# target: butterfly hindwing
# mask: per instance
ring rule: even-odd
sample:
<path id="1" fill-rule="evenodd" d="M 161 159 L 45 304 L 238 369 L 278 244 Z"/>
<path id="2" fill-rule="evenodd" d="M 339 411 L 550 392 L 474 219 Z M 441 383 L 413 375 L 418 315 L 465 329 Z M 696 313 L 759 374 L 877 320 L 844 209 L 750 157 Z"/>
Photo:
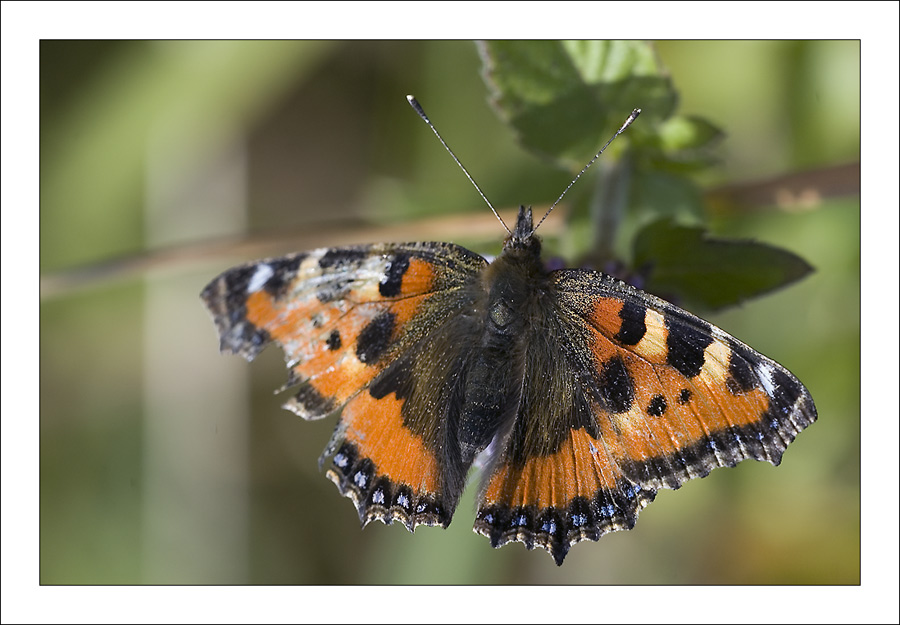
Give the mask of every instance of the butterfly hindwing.
<path id="1" fill-rule="evenodd" d="M 494 458 L 484 476 L 474 530 L 489 538 L 494 548 L 517 540 L 529 547 L 542 546 L 561 564 L 571 545 L 582 540 L 597 540 L 606 532 L 633 527 L 640 509 L 653 500 L 655 489 L 641 487 L 627 477 L 604 439 L 602 401 L 597 385 L 598 374 L 589 361 L 588 329 L 575 318 L 565 315 L 552 297 L 531 316 L 539 322 L 525 328 L 521 394 L 517 399 L 517 410 L 510 433 L 495 442 Z"/>

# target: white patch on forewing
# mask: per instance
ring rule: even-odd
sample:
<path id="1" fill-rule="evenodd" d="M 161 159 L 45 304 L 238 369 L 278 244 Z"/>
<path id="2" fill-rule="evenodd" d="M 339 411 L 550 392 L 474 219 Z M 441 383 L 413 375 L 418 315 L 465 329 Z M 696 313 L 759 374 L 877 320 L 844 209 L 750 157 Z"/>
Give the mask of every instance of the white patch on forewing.
<path id="1" fill-rule="evenodd" d="M 728 373 L 728 365 L 731 354 L 731 350 L 723 343 L 719 341 L 713 341 L 706 349 L 704 353 L 704 363 L 699 375 L 709 386 L 724 381 Z"/>
<path id="2" fill-rule="evenodd" d="M 775 388 L 772 375 L 773 371 L 771 365 L 763 363 L 757 367 L 757 374 L 765 391 L 770 396 L 774 396 Z"/>
<path id="3" fill-rule="evenodd" d="M 324 255 L 329 250 L 326 248 L 321 248 L 311 251 L 303 260 L 298 268 L 298 275 L 304 279 L 309 278 L 306 274 L 310 273 L 314 275 L 317 275 L 321 273 L 321 269 L 319 266 L 319 262 Z"/>
<path id="4" fill-rule="evenodd" d="M 379 299 L 378 285 L 386 279 L 386 273 L 390 263 L 390 258 L 383 255 L 374 254 L 360 259 L 348 260 L 339 266 L 323 269 L 319 264 L 322 258 L 331 250 L 327 247 L 311 251 L 299 267 L 292 285 L 292 297 L 311 298 L 322 290 L 333 289 L 338 283 L 352 291 L 352 301 L 366 301 L 370 299 Z"/>
<path id="5" fill-rule="evenodd" d="M 249 282 L 247 288 L 247 293 L 249 294 L 259 291 L 268 281 L 274 274 L 274 272 L 271 266 L 262 262 L 257 267 L 255 272 Z"/>
<path id="6" fill-rule="evenodd" d="M 381 299 L 378 286 L 386 280 L 388 270 L 391 263 L 391 259 L 380 256 L 372 256 L 363 260 L 359 267 L 354 270 L 354 297 L 357 301 L 376 300 Z"/>
<path id="7" fill-rule="evenodd" d="M 663 315 L 647 307 L 644 321 L 646 330 L 645 334 L 637 344 L 634 349 L 637 353 L 646 359 L 658 363 L 665 362 L 668 352 L 666 341 L 667 332 Z"/>

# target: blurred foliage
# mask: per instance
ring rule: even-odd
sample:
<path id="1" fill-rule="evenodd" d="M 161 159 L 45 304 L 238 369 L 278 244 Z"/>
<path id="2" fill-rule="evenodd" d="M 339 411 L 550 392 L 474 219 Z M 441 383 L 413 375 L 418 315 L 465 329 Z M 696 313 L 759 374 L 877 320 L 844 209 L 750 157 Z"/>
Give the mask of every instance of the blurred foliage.
<path id="1" fill-rule="evenodd" d="M 491 101 L 517 133 L 518 139 L 525 147 L 578 171 L 615 131 L 633 108 L 647 109 L 642 124 L 653 127 L 670 117 L 678 99 L 670 80 L 664 76 L 651 45 L 641 42 L 596 41 L 592 42 L 532 41 L 481 42 L 479 47 L 484 63 L 484 77 L 491 91 Z M 647 133 L 636 130 L 637 137 Z"/>
<path id="2" fill-rule="evenodd" d="M 618 127 L 631 107 L 642 108 L 641 116 L 617 146 L 620 160 L 609 154 L 604 161 L 603 185 L 595 188 L 590 213 L 597 239 L 587 242 L 587 260 L 603 263 L 614 258 L 620 220 L 626 217 L 644 224 L 635 234 L 631 273 L 641 273 L 641 283 L 656 294 L 710 308 L 730 306 L 800 279 L 812 270 L 806 262 L 787 251 L 741 241 L 705 238 L 705 228 L 674 227 L 671 215 L 703 216 L 703 197 L 689 174 L 713 163 L 712 147 L 723 137 L 723 132 L 705 118 L 677 115 L 678 92 L 650 42 L 633 41 L 482 42 L 479 47 L 485 65 L 484 76 L 492 94 L 491 100 L 524 147 L 576 172 Z"/>
<path id="3" fill-rule="evenodd" d="M 41 273 L 46 274 L 171 245 L 190 245 L 231 233 L 215 204 L 187 195 L 161 214 L 146 215 L 148 204 L 160 206 L 156 164 L 181 174 L 184 188 L 220 189 L 219 164 L 237 153 L 245 174 L 246 233 L 283 233 L 296 229 L 332 245 L 331 226 L 388 223 L 412 229 L 451 214 L 480 218 L 487 209 L 403 99 L 413 93 L 496 206 L 549 205 L 634 106 L 645 112 L 565 199 L 576 208 L 558 238 L 543 232 L 548 247 L 571 259 L 602 239 L 590 199 L 598 185 L 622 191 L 609 257 L 629 259 L 642 230 L 665 216 L 676 219 L 666 258 L 702 223 L 715 238 L 749 239 L 802 256 L 817 271 L 793 286 L 708 319 L 789 368 L 810 388 L 821 417 L 790 446 L 780 467 L 748 462 L 659 495 L 632 530 L 576 546 L 559 570 L 545 553 L 527 553 L 519 544 L 495 550 L 471 531 L 474 492 L 469 488 L 448 530 L 371 526 L 360 532 L 354 509 L 317 470 L 316 459 L 330 436 L 332 421 L 308 423 L 278 408 L 283 399 L 271 395 L 285 378 L 282 356 L 270 349 L 252 364 L 219 355 L 214 330 L 196 295 L 211 277 L 244 258 L 237 252 L 113 282 L 99 282 L 40 305 L 41 583 L 222 583 L 749 583 L 854 584 L 859 582 L 859 252 L 859 197 L 826 198 L 805 212 L 788 213 L 771 206 L 708 216 L 703 199 L 711 188 L 859 160 L 859 42 L 850 41 L 666 41 L 655 44 L 487 43 L 495 59 L 489 78 L 504 88 L 503 113 L 541 140 L 542 159 L 523 149 L 490 108 L 477 46 L 457 41 L 251 42 L 114 42 L 45 41 L 41 43 Z M 174 496 L 171 508 L 152 510 L 149 405 L 160 400 L 184 403 L 172 417 L 180 455 L 169 456 L 187 471 L 166 483 Z M 225 374 L 249 377 L 243 448 L 232 452 L 220 446 L 227 423 L 215 421 L 233 384 Z M 191 514 L 193 508 L 233 496 L 246 503 L 244 541 L 217 541 L 217 532 L 232 519 Z M 606 103 L 603 108 L 541 94 L 548 59 L 565 59 L 557 82 L 576 81 L 575 92 Z M 145 332 L 158 318 L 158 288 L 185 286 L 172 305 L 185 306 L 157 335 Z M 629 82 L 630 67 L 642 68 L 630 89 L 656 99 L 614 104 L 602 78 Z M 497 253 L 502 231 L 487 239 L 469 228 L 445 237 L 484 253 Z M 207 455 L 239 469 L 206 475 L 195 468 Z M 167 389 L 150 384 L 160 366 L 182 383 Z M 548 165 L 545 154 L 556 144 L 567 169 Z M 170 534 L 153 534 L 154 518 L 171 519 Z M 515 82 L 510 62 L 534 66 Z M 558 125 L 544 129 L 541 106 Z M 165 356 L 160 364 L 146 355 L 153 349 Z M 221 560 L 234 551 L 232 569 Z"/>
<path id="4" fill-rule="evenodd" d="M 478 43 L 484 64 L 483 75 L 491 93 L 491 102 L 515 131 L 522 146 L 577 172 L 621 124 L 633 107 L 643 109 L 641 123 L 630 130 L 627 135 L 639 160 L 651 160 L 684 167 L 709 162 L 708 149 L 723 134 L 712 123 L 699 117 L 675 115 L 679 95 L 651 43 L 635 41 L 490 41 Z"/>

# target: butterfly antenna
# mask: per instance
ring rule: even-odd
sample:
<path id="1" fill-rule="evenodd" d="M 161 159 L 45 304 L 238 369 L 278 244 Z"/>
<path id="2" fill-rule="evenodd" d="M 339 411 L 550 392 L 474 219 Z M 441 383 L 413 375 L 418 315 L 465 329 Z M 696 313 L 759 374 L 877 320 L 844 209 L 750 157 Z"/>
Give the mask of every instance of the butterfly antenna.
<path id="1" fill-rule="evenodd" d="M 574 178 L 544 215 L 532 231 L 532 234 L 540 226 L 550 213 L 559 203 L 573 185 L 597 159 L 613 141 L 617 137 L 637 118 L 642 109 L 634 109 L 629 116 L 618 130 Z"/>
<path id="2" fill-rule="evenodd" d="M 482 191 L 480 187 L 443 139 L 435 127 L 432 123 L 415 97 L 411 95 L 407 95 L 408 102 L 423 120 L 431 129 L 448 152 L 478 192 L 508 233 L 512 233 L 500 216 L 497 211 Z"/>

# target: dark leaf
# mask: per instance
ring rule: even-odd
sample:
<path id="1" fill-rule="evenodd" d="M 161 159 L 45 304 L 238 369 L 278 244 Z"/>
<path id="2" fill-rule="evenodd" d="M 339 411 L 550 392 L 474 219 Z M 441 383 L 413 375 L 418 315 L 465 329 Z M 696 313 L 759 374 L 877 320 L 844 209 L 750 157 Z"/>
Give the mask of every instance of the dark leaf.
<path id="1" fill-rule="evenodd" d="M 805 260 L 786 250 L 751 241 L 716 239 L 708 236 L 703 228 L 679 225 L 667 218 L 652 223 L 639 232 L 634 241 L 634 267 L 646 275 L 646 289 L 661 296 L 686 300 L 712 309 L 726 307 L 782 287 L 809 274 L 813 269 Z"/>

